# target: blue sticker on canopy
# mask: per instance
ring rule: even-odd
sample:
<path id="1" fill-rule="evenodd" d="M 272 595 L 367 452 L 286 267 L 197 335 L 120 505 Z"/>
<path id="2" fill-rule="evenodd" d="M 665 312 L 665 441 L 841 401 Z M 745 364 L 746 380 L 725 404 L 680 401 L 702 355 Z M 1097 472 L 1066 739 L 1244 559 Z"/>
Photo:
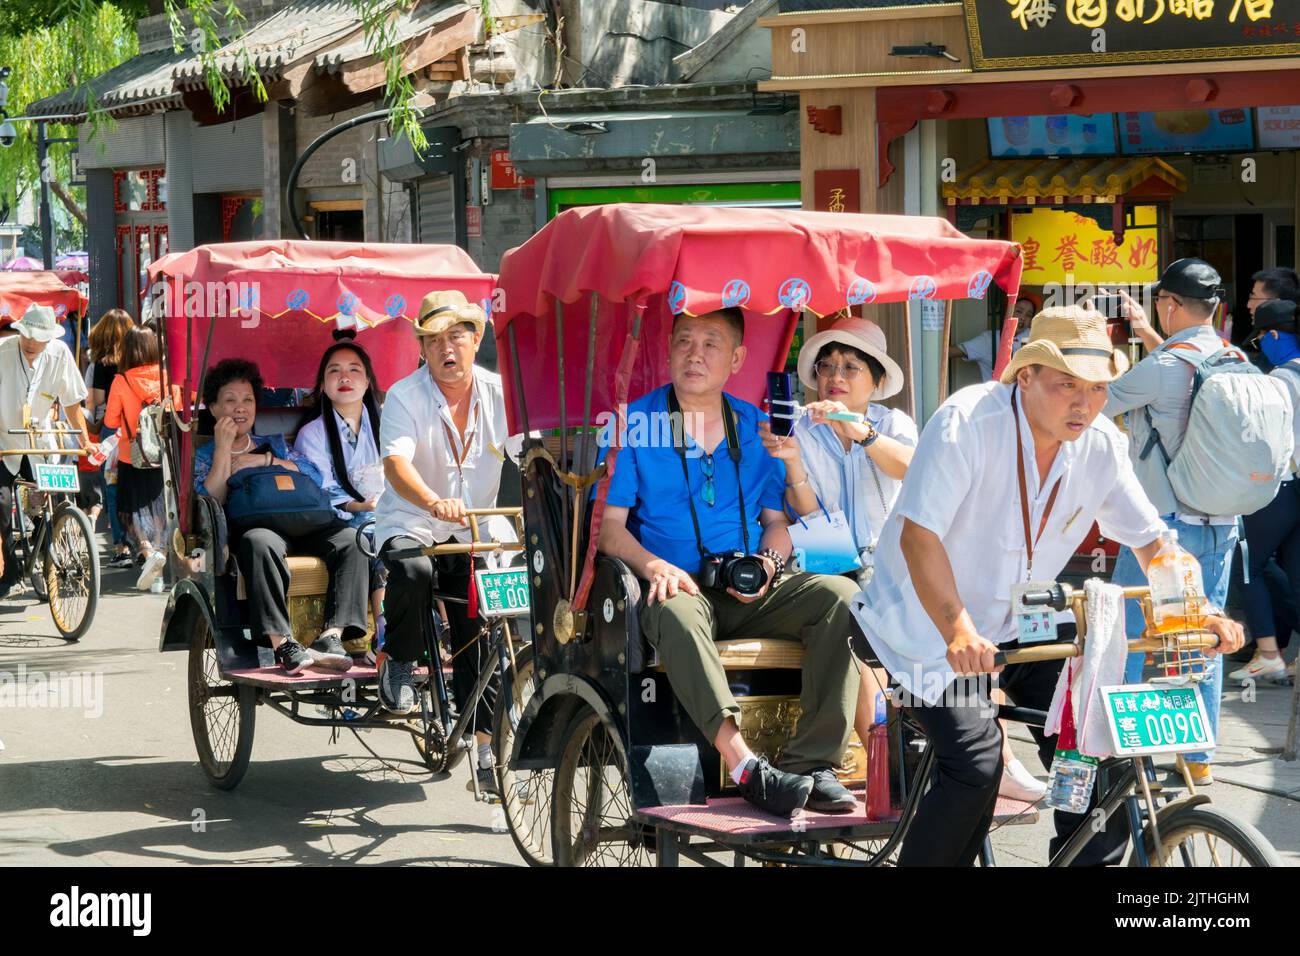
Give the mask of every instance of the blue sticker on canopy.
<path id="1" fill-rule="evenodd" d="M 912 280 L 909 290 L 909 299 L 931 299 L 936 295 L 937 289 L 937 285 L 934 279 L 929 276 L 917 276 Z"/>
<path id="2" fill-rule="evenodd" d="M 668 305 L 672 313 L 679 314 L 684 310 L 686 302 L 686 289 L 683 283 L 679 281 L 674 281 L 670 286 L 667 297 Z"/>
<path id="3" fill-rule="evenodd" d="M 66 313 L 67 309 L 65 304 L 60 303 L 55 307 L 54 311 L 57 316 L 61 316 Z"/>
<path id="4" fill-rule="evenodd" d="M 485 314 L 489 318 L 491 317 L 492 309 L 492 297 L 486 297 L 478 301 Z"/>
<path id="5" fill-rule="evenodd" d="M 305 309 L 309 301 L 309 295 L 304 289 L 297 289 L 286 298 L 286 305 L 289 309 L 296 310 L 301 310 Z"/>
<path id="6" fill-rule="evenodd" d="M 257 291 L 256 287 L 247 287 L 241 290 L 238 299 L 238 304 L 241 309 L 246 310 L 251 310 L 257 303 Z"/>
<path id="7" fill-rule="evenodd" d="M 394 294 L 389 296 L 385 303 L 385 308 L 386 314 L 393 319 L 402 314 L 406 303 L 404 297 L 399 294 Z"/>
<path id="8" fill-rule="evenodd" d="M 353 294 L 349 292 L 342 295 L 337 302 L 337 306 L 339 313 L 345 316 L 354 316 L 358 302 L 357 297 Z"/>
<path id="9" fill-rule="evenodd" d="M 979 299 L 983 299 L 993 281 L 992 273 L 982 270 L 972 275 L 968 283 L 967 291 L 969 298 Z"/>
<path id="10" fill-rule="evenodd" d="M 722 291 L 722 304 L 724 308 L 740 307 L 746 304 L 750 296 L 750 287 L 743 279 L 732 279 L 725 284 Z"/>
<path id="11" fill-rule="evenodd" d="M 805 280 L 791 277 L 783 282 L 778 290 L 778 298 L 781 305 L 787 308 L 794 309 L 803 307 L 811 299 L 811 290 L 809 285 Z"/>
<path id="12" fill-rule="evenodd" d="M 864 278 L 857 278 L 850 285 L 846 297 L 847 306 L 855 306 L 873 302 L 878 294 L 872 282 Z"/>

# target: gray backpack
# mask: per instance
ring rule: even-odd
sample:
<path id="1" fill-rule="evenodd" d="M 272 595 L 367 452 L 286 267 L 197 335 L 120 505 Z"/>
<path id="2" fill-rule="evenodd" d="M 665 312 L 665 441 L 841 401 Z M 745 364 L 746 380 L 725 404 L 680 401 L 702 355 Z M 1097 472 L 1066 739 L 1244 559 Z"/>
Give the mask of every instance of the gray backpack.
<path id="1" fill-rule="evenodd" d="M 1193 512 L 1215 516 L 1251 514 L 1273 501 L 1282 480 L 1289 474 L 1293 451 L 1292 404 L 1285 386 L 1250 363 L 1239 349 L 1228 346 L 1208 355 L 1186 342 L 1167 349 L 1195 369 L 1186 433 L 1178 452 L 1170 458 L 1151 419 L 1149 408 L 1144 410 L 1151 435 L 1139 457 L 1146 459 L 1153 447 L 1159 447 L 1168 467 L 1167 475 L 1177 500 Z"/>

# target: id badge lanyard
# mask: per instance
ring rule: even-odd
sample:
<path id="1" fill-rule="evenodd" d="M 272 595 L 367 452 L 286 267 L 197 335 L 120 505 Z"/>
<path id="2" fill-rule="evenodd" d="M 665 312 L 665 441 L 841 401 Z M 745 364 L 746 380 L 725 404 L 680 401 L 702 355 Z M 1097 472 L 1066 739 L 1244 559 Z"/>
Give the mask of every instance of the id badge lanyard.
<path id="1" fill-rule="evenodd" d="M 1059 476 L 1051 491 L 1042 516 L 1036 536 L 1031 536 L 1031 520 L 1026 477 L 1026 468 L 1020 429 L 1020 417 L 1016 401 L 1016 391 L 1013 390 L 1011 405 L 1015 427 L 1014 437 L 1018 464 L 1017 473 L 1022 524 L 1027 559 L 1026 576 L 1027 580 L 1032 580 L 1032 566 L 1035 546 L 1041 539 L 1057 498 L 1063 476 Z"/>

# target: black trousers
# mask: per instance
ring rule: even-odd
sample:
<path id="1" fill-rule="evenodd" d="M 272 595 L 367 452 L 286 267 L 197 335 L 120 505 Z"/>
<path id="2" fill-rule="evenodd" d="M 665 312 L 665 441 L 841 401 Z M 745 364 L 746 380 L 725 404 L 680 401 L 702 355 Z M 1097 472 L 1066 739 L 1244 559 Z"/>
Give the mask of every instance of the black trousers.
<path id="1" fill-rule="evenodd" d="M 337 525 L 321 531 L 288 539 L 269 529 L 247 529 L 240 533 L 236 551 L 237 562 L 244 580 L 250 608 L 253 633 L 267 637 L 292 635 L 287 598 L 290 576 L 286 560 L 287 553 L 320 557 L 329 569 L 329 585 L 326 594 L 324 629 L 341 628 L 343 640 L 364 636 L 368 628 L 369 560 L 357 544 L 355 530 L 340 521 Z"/>
<path id="2" fill-rule="evenodd" d="M 389 556 L 395 550 L 420 547 L 420 542 L 407 536 L 398 536 L 387 540 L 380 554 L 389 573 L 384 601 L 385 632 L 384 651 L 398 661 L 417 661 L 424 651 L 426 630 L 433 626 L 435 609 L 433 592 L 436 581 L 438 591 L 463 598 L 467 595 L 472 578 L 472 564 L 469 555 L 443 555 L 436 560 L 425 556 L 395 560 Z M 492 665 L 482 618 L 469 618 L 467 604 L 445 600 L 451 645 L 448 649 L 453 655 L 452 693 L 460 709 L 470 699 L 482 667 Z M 501 680 L 498 673 L 492 679 L 476 706 L 473 722 L 475 731 L 491 732 L 494 706 Z"/>
<path id="3" fill-rule="evenodd" d="M 24 456 L 20 460 L 19 474 L 11 473 L 4 459 L 0 459 L 0 546 L 3 550 L 4 571 L 0 576 L 0 586 L 12 585 L 22 578 L 22 570 L 18 565 L 11 525 L 11 513 L 15 481 L 20 477 L 27 480 L 35 480 L 30 457 Z M 34 521 L 39 520 L 39 516 L 30 516 Z"/>
<path id="4" fill-rule="evenodd" d="M 935 752 L 935 778 L 920 804 L 900 852 L 899 865 L 927 866 L 971 866 L 976 860 L 993 818 L 1003 766 L 1001 754 L 1003 737 L 994 706 L 988 699 L 988 683 L 976 678 L 958 678 L 936 706 L 918 705 L 908 709 L 924 729 Z M 998 684 L 1011 702 L 1022 707 L 1047 711 L 1064 661 L 1009 665 L 1001 674 Z M 1072 865 L 1114 865 L 1122 862 L 1129 836 L 1128 818 L 1121 810 L 1088 843 Z M 1049 844 L 1049 857 L 1055 854 L 1080 824 L 1090 825 L 1089 815 L 1054 811 L 1055 836 Z M 1089 813 L 1124 763 L 1121 759 L 1102 762 Z M 1049 768 L 1055 751 L 1056 736 L 1045 736 L 1041 727 L 1030 727 L 1044 769 Z"/>

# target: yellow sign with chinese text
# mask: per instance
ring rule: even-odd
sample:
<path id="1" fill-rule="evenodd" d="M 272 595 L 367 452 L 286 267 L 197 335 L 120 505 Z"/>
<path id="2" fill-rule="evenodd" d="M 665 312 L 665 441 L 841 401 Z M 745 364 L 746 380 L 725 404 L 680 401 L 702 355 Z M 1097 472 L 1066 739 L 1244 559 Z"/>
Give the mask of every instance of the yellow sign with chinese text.
<path id="1" fill-rule="evenodd" d="M 1012 215 L 1011 239 L 1022 245 L 1024 260 L 1022 283 L 1026 285 L 1068 282 L 1071 275 L 1074 283 L 1137 283 L 1154 281 L 1159 276 L 1159 254 L 1156 230 L 1156 206 L 1133 207 L 1135 224 L 1125 231 L 1123 245 L 1116 245 L 1112 231 L 1103 229 L 1091 218 L 1070 211 L 1045 208 Z"/>

